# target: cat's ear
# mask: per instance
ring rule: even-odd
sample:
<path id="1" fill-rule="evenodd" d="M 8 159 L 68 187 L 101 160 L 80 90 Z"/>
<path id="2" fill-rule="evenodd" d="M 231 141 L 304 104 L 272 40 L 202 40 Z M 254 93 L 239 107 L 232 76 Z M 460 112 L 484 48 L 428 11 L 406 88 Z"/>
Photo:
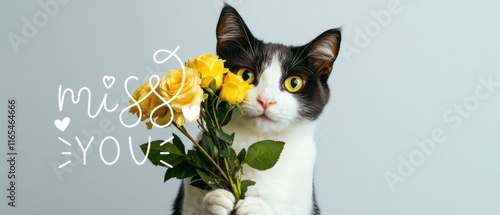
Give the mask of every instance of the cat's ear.
<path id="1" fill-rule="evenodd" d="M 306 45 L 305 44 L 307 56 L 310 64 L 314 67 L 322 81 L 326 82 L 332 70 L 333 64 L 336 59 L 338 55 L 340 46 L 341 38 L 341 33 L 340 29 L 331 29 L 324 32 Z"/>
<path id="2" fill-rule="evenodd" d="M 250 31 L 244 22 L 242 18 L 234 8 L 228 5 L 225 5 L 221 12 L 217 26 L 216 32 L 217 40 L 217 45 L 216 49 L 217 53 L 223 57 L 225 53 L 230 53 L 235 50 L 243 48 L 245 49 L 250 47 L 254 38 Z"/>

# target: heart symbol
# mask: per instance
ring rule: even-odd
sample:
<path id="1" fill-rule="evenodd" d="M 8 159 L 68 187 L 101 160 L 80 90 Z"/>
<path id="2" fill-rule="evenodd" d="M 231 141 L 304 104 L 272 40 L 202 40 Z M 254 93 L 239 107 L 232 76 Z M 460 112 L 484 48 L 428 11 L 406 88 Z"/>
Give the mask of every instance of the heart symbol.
<path id="1" fill-rule="evenodd" d="M 115 81 L 115 80 L 114 76 L 103 76 L 103 81 L 104 85 L 107 89 L 111 88 Z"/>
<path id="2" fill-rule="evenodd" d="M 57 128 L 61 131 L 64 132 L 67 127 L 68 126 L 70 122 L 70 118 L 69 117 L 65 117 L 62 121 L 58 119 L 55 120 L 54 123 Z"/>
<path id="3" fill-rule="evenodd" d="M 199 115 L 200 111 L 200 106 L 196 105 L 193 105 L 191 108 L 187 107 L 186 106 L 182 108 L 182 112 L 184 116 L 187 120 L 191 122 L 197 119 Z"/>

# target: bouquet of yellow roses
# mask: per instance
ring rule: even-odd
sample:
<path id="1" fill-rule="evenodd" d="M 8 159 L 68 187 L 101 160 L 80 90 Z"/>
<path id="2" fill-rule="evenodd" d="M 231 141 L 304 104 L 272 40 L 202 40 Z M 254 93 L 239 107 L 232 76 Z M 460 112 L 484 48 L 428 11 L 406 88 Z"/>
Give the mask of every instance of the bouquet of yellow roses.
<path id="1" fill-rule="evenodd" d="M 185 146 L 179 137 L 174 133 L 172 138 L 168 140 L 158 140 L 141 145 L 142 150 L 153 164 L 167 167 L 164 179 L 165 182 L 172 178 L 182 179 L 191 178 L 191 185 L 204 190 L 225 189 L 231 191 L 237 200 L 242 199 L 248 187 L 257 182 L 242 179 L 244 164 L 259 170 L 266 170 L 274 166 L 278 160 L 284 146 L 283 142 L 268 140 L 260 141 L 253 144 L 247 149 L 243 149 L 237 153 L 232 147 L 235 135 L 224 132 L 223 128 L 230 120 L 234 109 L 241 111 L 240 104 L 244 99 L 247 91 L 253 88 L 253 85 L 248 84 L 239 76 L 230 72 L 224 65 L 224 60 L 210 54 L 204 54 L 198 57 L 189 59 L 185 67 L 177 70 L 172 70 L 155 83 L 147 82 L 135 90 L 130 103 L 135 105 L 130 109 L 131 113 L 137 115 L 142 121 L 146 121 L 147 128 L 151 129 L 154 125 L 158 127 L 166 127 L 173 125 L 194 144 L 194 148 L 186 151 Z M 196 122 L 202 134 L 200 140 L 196 140 L 187 130 L 184 126 L 184 123 Z"/>

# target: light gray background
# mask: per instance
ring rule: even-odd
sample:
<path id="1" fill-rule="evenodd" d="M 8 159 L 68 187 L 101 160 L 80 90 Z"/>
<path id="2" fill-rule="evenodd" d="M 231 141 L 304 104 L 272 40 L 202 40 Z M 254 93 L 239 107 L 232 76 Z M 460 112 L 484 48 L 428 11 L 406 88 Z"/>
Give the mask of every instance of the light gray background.
<path id="1" fill-rule="evenodd" d="M 356 53 L 341 52 L 329 81 L 332 91 L 332 99 L 319 121 L 317 130 L 318 154 L 316 170 L 316 191 L 323 214 L 500 214 L 500 190 L 500 87 L 469 111 L 470 115 L 455 130 L 442 116 L 447 110 L 474 98 L 475 89 L 482 84 L 477 78 L 492 76 L 493 80 L 500 81 L 499 57 L 500 39 L 500 4 L 496 1 L 420 1 L 400 0 L 398 13 L 376 31 L 377 21 L 372 14 L 387 10 L 390 0 L 362 1 L 265 1 L 231 0 L 254 34 L 268 41 L 302 45 L 329 28 L 343 26 L 343 43 L 357 48 Z M 5 125 L 7 97 L 18 97 L 18 187 L 16 208 L 7 207 L 6 195 L 7 175 L 5 128 L 1 129 L 0 164 L 0 214 L 167 214 L 177 191 L 178 181 L 162 182 L 165 169 L 149 165 L 137 166 L 131 159 L 127 137 L 133 136 L 135 154 L 140 155 L 137 146 L 151 135 L 155 138 L 163 138 L 174 129 L 146 131 L 143 125 L 133 129 L 122 128 L 118 120 L 119 111 L 108 113 L 103 112 L 94 120 L 86 116 L 86 102 L 76 105 L 66 100 L 63 112 L 57 110 L 57 90 L 59 85 L 76 90 L 85 86 L 92 90 L 92 111 L 107 92 L 109 105 L 120 100 L 120 111 L 126 104 L 119 99 L 125 95 L 122 84 L 127 76 L 136 75 L 143 81 L 152 73 L 161 75 L 176 64 L 156 66 L 151 55 L 159 48 L 173 49 L 180 44 L 179 56 L 184 60 L 200 53 L 215 53 L 215 27 L 220 10 L 220 1 L 73 1 L 60 5 L 59 9 L 26 44 L 21 44 L 16 54 L 7 36 L 11 32 L 22 36 L 23 16 L 32 21 L 33 16 L 43 10 L 38 4 L 48 0 L 30 1 L 4 1 L 0 7 L 0 60 L 1 82 L 0 115 Z M 388 171 L 397 174 L 401 155 L 405 160 L 420 150 L 413 141 L 430 138 L 433 129 L 443 128 L 447 137 L 402 183 L 397 183 L 393 192 L 383 175 Z M 121 155 L 116 165 L 107 166 L 102 163 L 98 152 L 101 134 L 93 143 L 86 167 L 82 165 L 75 137 L 88 141 L 85 133 L 96 132 L 116 137 L 120 141 Z M 68 159 L 59 153 L 69 150 L 57 137 L 73 141 L 73 164 L 60 171 L 54 167 Z M 66 116 L 72 120 L 65 133 L 57 130 L 53 122 Z M 360 44 L 356 28 L 366 33 L 366 25 L 372 26 L 368 43 Z M 116 76 L 116 83 L 107 91 L 101 82 L 104 75 Z M 104 147 L 104 156 L 109 159 L 116 154 L 110 143 Z"/>

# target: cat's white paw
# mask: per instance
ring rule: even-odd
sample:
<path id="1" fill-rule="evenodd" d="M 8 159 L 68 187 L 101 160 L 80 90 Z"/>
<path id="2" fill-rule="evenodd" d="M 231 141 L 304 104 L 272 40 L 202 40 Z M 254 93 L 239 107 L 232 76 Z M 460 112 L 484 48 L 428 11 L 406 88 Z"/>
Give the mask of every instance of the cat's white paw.
<path id="1" fill-rule="evenodd" d="M 246 198 L 239 201 L 238 202 L 235 207 L 236 213 L 236 215 L 271 215 L 272 211 L 270 207 L 266 202 L 261 199 L 257 197 L 246 197 Z"/>
<path id="2" fill-rule="evenodd" d="M 230 214 L 234 207 L 235 202 L 235 198 L 233 194 L 228 191 L 220 189 L 209 192 L 210 193 L 206 194 L 202 202 L 203 212 L 203 214 L 208 215 L 226 215 Z"/>

